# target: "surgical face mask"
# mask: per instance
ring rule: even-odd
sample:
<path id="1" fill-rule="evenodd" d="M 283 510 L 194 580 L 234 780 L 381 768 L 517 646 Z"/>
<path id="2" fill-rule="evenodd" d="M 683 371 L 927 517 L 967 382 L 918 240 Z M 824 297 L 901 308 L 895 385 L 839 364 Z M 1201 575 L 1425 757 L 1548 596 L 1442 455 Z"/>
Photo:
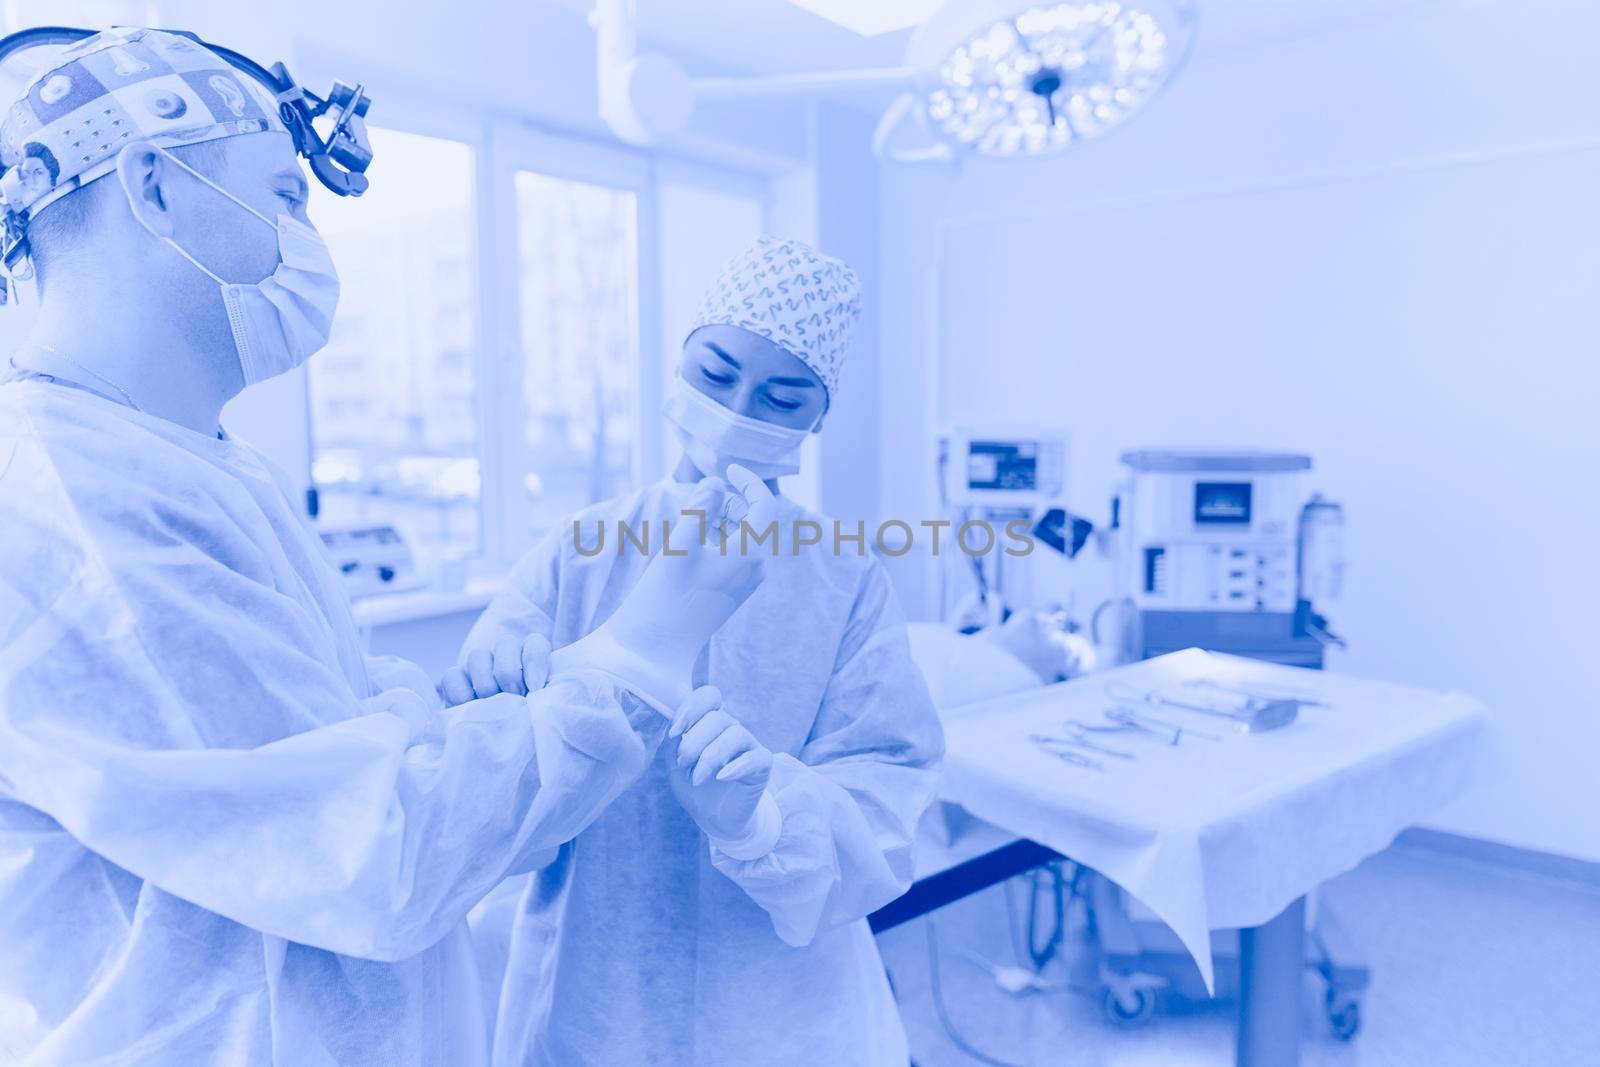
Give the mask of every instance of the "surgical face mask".
<path id="1" fill-rule="evenodd" d="M 747 468 L 764 480 L 797 473 L 800 468 L 800 451 L 811 430 L 779 426 L 737 414 L 692 386 L 681 375 L 675 378 L 674 389 L 664 405 L 664 415 L 674 426 L 685 453 L 702 473 L 725 477 L 728 464 L 736 463 Z"/>
<path id="2" fill-rule="evenodd" d="M 165 157 L 276 231 L 280 263 L 271 275 L 257 283 L 230 283 L 217 276 L 169 236 L 162 238 L 220 287 L 246 386 L 284 374 L 303 364 L 328 342 L 341 284 L 325 242 L 315 229 L 282 212 L 274 222 L 165 150 Z"/>

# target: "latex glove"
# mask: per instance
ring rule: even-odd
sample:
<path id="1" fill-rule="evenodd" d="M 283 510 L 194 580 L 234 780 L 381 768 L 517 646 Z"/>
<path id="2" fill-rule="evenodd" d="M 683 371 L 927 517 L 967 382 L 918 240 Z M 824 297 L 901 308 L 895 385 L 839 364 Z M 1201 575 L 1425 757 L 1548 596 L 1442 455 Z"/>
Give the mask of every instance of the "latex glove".
<path id="1" fill-rule="evenodd" d="M 605 671 L 669 719 L 690 695 L 693 665 L 713 635 L 759 586 L 765 574 L 763 549 L 755 548 L 744 554 L 737 524 L 742 517 L 758 532 L 777 519 L 777 503 L 764 483 L 749 471 L 734 464 L 728 471 L 732 485 L 716 477 L 700 481 L 684 509 L 705 511 L 709 537 L 702 544 L 695 529 L 671 554 L 658 553 L 614 613 L 595 631 L 553 653 L 552 668 L 557 674 L 586 667 Z M 731 540 L 724 546 L 719 517 L 732 520 Z M 695 525 L 691 518 L 680 525 Z"/>
<path id="2" fill-rule="evenodd" d="M 486 647 L 470 650 L 463 665 L 448 670 L 439 682 L 438 691 L 446 706 L 453 707 L 504 692 L 524 696 L 543 688 L 550 674 L 551 644 L 542 634 L 531 634 L 523 641 L 509 636 L 501 639 L 491 649 Z"/>
<path id="3" fill-rule="evenodd" d="M 774 800 L 766 793 L 773 766 L 773 754 L 722 708 L 721 692 L 710 686 L 695 690 L 679 710 L 667 734 L 677 739 L 676 751 L 668 750 L 672 761 L 669 778 L 675 796 L 713 844 L 741 858 L 754 858 L 771 850 L 781 830 L 781 819 Z"/>

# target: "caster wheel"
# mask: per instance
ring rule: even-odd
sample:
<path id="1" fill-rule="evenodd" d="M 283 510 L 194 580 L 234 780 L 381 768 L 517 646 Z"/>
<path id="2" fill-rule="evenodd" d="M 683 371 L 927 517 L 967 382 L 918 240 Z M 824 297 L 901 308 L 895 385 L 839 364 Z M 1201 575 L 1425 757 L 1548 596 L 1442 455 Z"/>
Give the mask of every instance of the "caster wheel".
<path id="1" fill-rule="evenodd" d="M 1359 1001 L 1329 997 L 1327 1003 L 1327 1016 L 1332 1032 L 1337 1039 L 1344 1042 L 1351 1042 L 1359 1032 L 1361 1023 Z"/>
<path id="2" fill-rule="evenodd" d="M 1148 989 L 1131 989 L 1122 994 L 1113 988 L 1106 988 L 1102 995 L 1102 1010 L 1108 1021 L 1121 1028 L 1132 1028 L 1145 1025 L 1153 1017 L 1155 1006 L 1155 996 L 1153 991 Z"/>

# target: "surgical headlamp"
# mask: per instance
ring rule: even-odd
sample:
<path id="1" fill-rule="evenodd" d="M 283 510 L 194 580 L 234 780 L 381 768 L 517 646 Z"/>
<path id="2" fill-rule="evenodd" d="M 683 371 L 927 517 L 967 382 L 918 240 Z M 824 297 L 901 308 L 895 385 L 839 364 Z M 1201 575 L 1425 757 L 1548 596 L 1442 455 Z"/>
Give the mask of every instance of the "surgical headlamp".
<path id="1" fill-rule="evenodd" d="M 278 103 L 279 115 L 293 139 L 297 153 L 305 158 L 321 184 L 339 196 L 361 196 L 370 184 L 365 172 L 372 159 L 372 151 L 364 120 L 371 102 L 362 85 L 349 86 L 336 80 L 325 96 L 319 96 L 299 85 L 282 62 L 275 62 L 270 69 L 239 53 L 208 42 L 188 31 L 167 30 L 215 53 L 233 67 L 263 85 Z M 63 27 L 33 27 L 0 38 L 0 64 L 21 51 L 54 45 L 67 46 L 94 35 L 97 30 Z M 327 135 L 319 134 L 313 121 L 326 116 L 332 121 Z"/>

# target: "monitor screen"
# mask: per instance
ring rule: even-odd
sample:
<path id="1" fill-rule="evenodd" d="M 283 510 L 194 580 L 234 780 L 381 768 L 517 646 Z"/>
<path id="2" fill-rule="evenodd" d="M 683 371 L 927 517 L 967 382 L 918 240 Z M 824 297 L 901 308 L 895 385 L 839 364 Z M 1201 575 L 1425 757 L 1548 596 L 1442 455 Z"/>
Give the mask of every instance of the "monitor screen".
<path id="1" fill-rule="evenodd" d="M 1194 520 L 1197 525 L 1248 525 L 1251 521 L 1252 495 L 1252 484 L 1248 482 L 1198 482 L 1195 487 Z"/>
<path id="2" fill-rule="evenodd" d="M 1033 442 L 1001 441 L 971 441 L 968 454 L 967 479 L 968 488 L 975 491 L 1035 491 L 1038 487 L 1038 467 L 1037 444 Z"/>

